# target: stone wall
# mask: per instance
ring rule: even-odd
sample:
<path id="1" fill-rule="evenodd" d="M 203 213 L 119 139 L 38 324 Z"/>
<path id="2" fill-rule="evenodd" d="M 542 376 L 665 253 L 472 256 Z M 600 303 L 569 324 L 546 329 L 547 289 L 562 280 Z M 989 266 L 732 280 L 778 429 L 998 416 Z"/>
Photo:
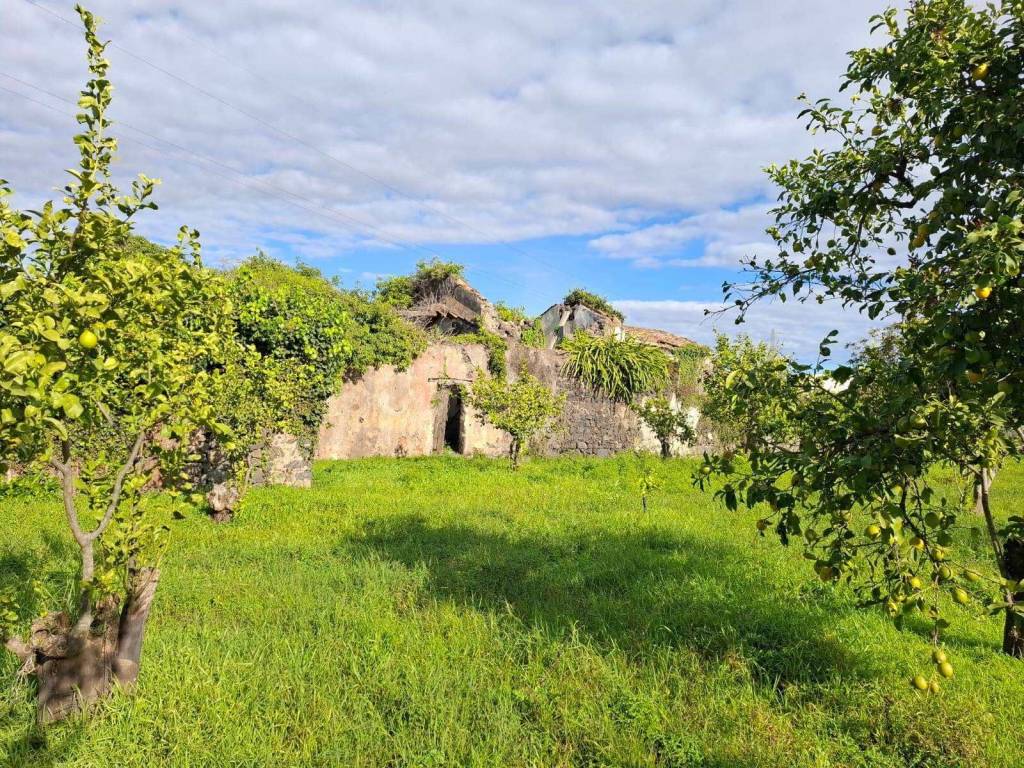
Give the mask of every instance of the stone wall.
<path id="1" fill-rule="evenodd" d="M 477 369 L 487 369 L 487 351 L 482 345 L 431 344 L 404 372 L 387 365 L 367 372 L 358 380 L 344 384 L 340 393 L 329 400 L 325 419 L 319 434 L 316 457 L 322 459 L 344 459 L 374 456 L 418 456 L 441 452 L 446 449 L 445 435 L 452 398 L 458 397 L 457 387 L 471 382 Z M 506 455 L 510 441 L 505 434 L 481 422 L 474 411 L 458 402 L 458 437 L 453 449 L 465 454 Z"/>
<path id="2" fill-rule="evenodd" d="M 478 370 L 487 368 L 487 352 L 482 346 L 439 343 L 431 345 L 405 372 L 387 366 L 367 372 L 359 381 L 346 383 L 339 394 L 329 400 L 326 418 L 318 436 L 317 459 L 345 459 L 375 456 L 416 456 L 440 453 L 448 449 L 469 455 L 506 456 L 510 440 L 505 434 L 481 422 L 476 413 L 461 402 L 456 387 L 470 383 Z M 510 342 L 507 358 L 509 374 L 513 379 L 526 370 L 557 393 L 567 396 L 563 414 L 549 434 L 535 440 L 530 451 L 544 456 L 571 453 L 604 456 L 630 450 L 660 451 L 657 439 L 628 406 L 609 400 L 561 373 L 565 355 L 559 350 L 529 348 Z M 693 452 L 692 448 L 676 445 L 674 453 Z"/>

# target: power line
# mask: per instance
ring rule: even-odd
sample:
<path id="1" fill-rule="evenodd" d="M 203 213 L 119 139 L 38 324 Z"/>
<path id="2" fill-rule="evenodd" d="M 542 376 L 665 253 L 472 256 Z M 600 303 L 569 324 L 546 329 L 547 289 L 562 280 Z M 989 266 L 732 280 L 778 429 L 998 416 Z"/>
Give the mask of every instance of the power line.
<path id="1" fill-rule="evenodd" d="M 559 272 L 575 281 L 575 277 L 556 265 L 542 260 L 538 257 L 487 231 L 464 221 L 422 200 L 352 164 L 324 150 L 294 134 L 225 99 L 197 85 L 169 70 L 111 41 L 110 46 L 203 95 L 221 105 L 238 113 L 268 129 L 379 185 L 430 212 L 466 229 L 474 232 L 546 268 Z M 24 0 L 29 4 L 80 30 L 80 25 L 35 0 Z"/>

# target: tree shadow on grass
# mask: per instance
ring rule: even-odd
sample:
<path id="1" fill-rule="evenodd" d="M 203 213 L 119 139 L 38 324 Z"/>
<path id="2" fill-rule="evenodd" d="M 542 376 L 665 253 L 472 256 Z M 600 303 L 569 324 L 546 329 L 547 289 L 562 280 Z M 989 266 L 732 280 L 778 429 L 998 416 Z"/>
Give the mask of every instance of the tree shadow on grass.
<path id="1" fill-rule="evenodd" d="M 527 624 L 558 632 L 579 631 L 601 645 L 616 647 L 631 656 L 645 656 L 661 647 L 686 648 L 706 659 L 745 662 L 760 683 L 781 690 L 792 682 L 821 682 L 837 675 L 870 677 L 869 661 L 852 655 L 848 648 L 830 636 L 829 627 L 851 607 L 823 591 L 811 604 L 764 582 L 752 566 L 751 554 L 731 546 L 699 540 L 655 528 L 614 533 L 570 533 L 548 536 L 486 531 L 467 526 L 433 526 L 417 515 L 369 521 L 359 535 L 345 545 L 414 567 L 423 563 L 430 573 L 430 590 L 437 597 L 484 609 L 511 613 Z"/>

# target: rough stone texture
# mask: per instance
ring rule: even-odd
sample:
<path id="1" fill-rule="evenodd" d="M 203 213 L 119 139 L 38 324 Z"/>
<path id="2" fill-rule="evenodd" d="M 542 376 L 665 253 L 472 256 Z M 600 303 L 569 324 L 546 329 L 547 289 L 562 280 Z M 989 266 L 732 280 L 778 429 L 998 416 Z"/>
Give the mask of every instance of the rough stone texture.
<path id="1" fill-rule="evenodd" d="M 226 522 L 232 519 L 234 511 L 240 499 L 240 495 L 235 485 L 226 483 L 217 483 L 205 497 L 210 508 L 210 515 L 215 522 Z"/>
<path id="2" fill-rule="evenodd" d="M 545 335 L 548 349 L 552 349 L 565 339 L 571 337 L 578 331 L 586 331 L 599 336 L 603 336 L 622 333 L 622 323 L 619 319 L 582 305 L 555 304 L 547 309 L 540 317 L 541 326 Z"/>
<path id="3" fill-rule="evenodd" d="M 448 446 L 461 453 L 506 456 L 510 441 L 505 434 L 483 423 L 457 399 L 454 405 L 461 421 L 457 445 L 446 446 L 446 433 L 458 384 L 468 384 L 479 369 L 486 369 L 487 353 L 480 345 L 434 344 L 403 373 L 388 366 L 368 372 L 359 381 L 345 384 L 340 394 L 329 400 L 327 416 L 319 434 L 317 459 L 346 459 L 373 456 L 416 456 L 443 452 Z M 628 406 L 611 401 L 561 374 L 565 356 L 561 351 L 532 349 L 511 342 L 507 359 L 511 378 L 526 370 L 558 393 L 567 395 L 563 414 L 549 434 L 536 440 L 529 448 L 536 454 L 549 455 L 568 453 L 602 456 L 633 450 L 660 452 L 660 446 L 655 436 Z M 699 451 L 701 447 L 676 445 L 672 452 L 677 455 Z M 698 414 L 691 412 L 691 424 Z"/>
<path id="4" fill-rule="evenodd" d="M 340 393 L 329 400 L 325 419 L 319 434 L 316 456 L 321 459 L 344 459 L 374 456 L 418 456 L 441 452 L 445 449 L 445 430 L 453 388 L 470 383 L 478 371 L 487 369 L 487 350 L 480 345 L 461 345 L 438 343 L 432 345 L 403 372 L 387 366 L 369 371 L 358 381 L 345 384 Z M 503 432 L 481 422 L 471 408 L 461 406 L 460 433 L 455 449 L 464 454 L 504 455 L 508 452 L 509 439 Z"/>
<path id="5" fill-rule="evenodd" d="M 281 485 L 305 488 L 312 487 L 312 465 L 310 456 L 295 436 L 283 432 L 272 436 L 266 448 L 255 451 L 250 463 L 251 468 L 248 482 L 253 485 Z"/>

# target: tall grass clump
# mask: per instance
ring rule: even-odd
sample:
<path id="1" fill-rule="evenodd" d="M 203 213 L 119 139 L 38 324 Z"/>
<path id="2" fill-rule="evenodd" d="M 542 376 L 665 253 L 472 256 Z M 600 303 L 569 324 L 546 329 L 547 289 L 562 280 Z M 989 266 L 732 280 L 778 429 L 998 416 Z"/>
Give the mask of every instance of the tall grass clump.
<path id="1" fill-rule="evenodd" d="M 562 342 L 561 347 L 568 355 L 563 372 L 615 400 L 628 403 L 641 394 L 658 391 L 666 386 L 668 378 L 668 360 L 665 354 L 658 349 L 627 336 L 620 340 L 613 337 L 599 337 L 583 332 L 577 332 L 574 336 Z"/>

